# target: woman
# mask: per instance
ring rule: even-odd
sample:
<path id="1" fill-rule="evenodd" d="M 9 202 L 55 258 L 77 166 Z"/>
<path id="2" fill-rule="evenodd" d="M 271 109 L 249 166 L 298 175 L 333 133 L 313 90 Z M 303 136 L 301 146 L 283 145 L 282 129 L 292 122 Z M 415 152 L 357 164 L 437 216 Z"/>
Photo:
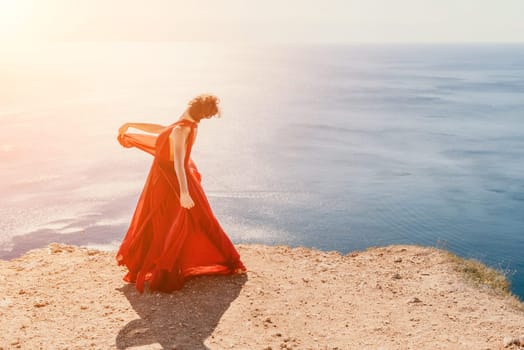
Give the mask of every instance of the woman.
<path id="1" fill-rule="evenodd" d="M 136 147 L 154 155 L 154 160 L 127 233 L 116 256 L 119 265 L 125 265 L 129 271 L 123 280 L 136 284 L 137 291 L 143 292 L 146 281 L 150 290 L 169 292 L 181 288 L 187 277 L 208 274 L 225 274 L 242 273 L 246 271 L 238 253 L 213 214 L 200 182 L 201 178 L 195 165 L 189 157 L 196 135 L 199 121 L 218 115 L 218 98 L 212 95 L 199 95 L 189 102 L 188 107 L 177 122 L 167 127 L 155 124 L 133 123 L 126 123 L 119 130 L 118 140 L 125 147 Z M 155 135 L 126 133 L 130 126 Z"/>

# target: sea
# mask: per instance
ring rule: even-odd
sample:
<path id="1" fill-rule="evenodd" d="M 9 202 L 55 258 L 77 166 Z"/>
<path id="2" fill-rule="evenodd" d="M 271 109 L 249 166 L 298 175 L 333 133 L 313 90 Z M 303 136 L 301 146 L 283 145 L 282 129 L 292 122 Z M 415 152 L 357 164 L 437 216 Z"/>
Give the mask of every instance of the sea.
<path id="1" fill-rule="evenodd" d="M 126 122 L 170 124 L 178 118 L 194 95 L 213 92 L 221 99 L 222 117 L 202 122 L 192 156 L 203 175 L 203 185 L 216 216 L 234 243 L 303 246 L 344 253 L 393 244 L 412 244 L 444 248 L 464 258 L 474 258 L 503 272 L 512 283 L 512 292 L 524 298 L 524 70 L 524 44 L 264 44 L 165 42 L 63 42 L 0 48 L 0 259 L 10 259 L 54 241 L 114 251 L 124 236 L 153 158 L 140 150 L 121 148 L 116 139 L 118 127 Z"/>

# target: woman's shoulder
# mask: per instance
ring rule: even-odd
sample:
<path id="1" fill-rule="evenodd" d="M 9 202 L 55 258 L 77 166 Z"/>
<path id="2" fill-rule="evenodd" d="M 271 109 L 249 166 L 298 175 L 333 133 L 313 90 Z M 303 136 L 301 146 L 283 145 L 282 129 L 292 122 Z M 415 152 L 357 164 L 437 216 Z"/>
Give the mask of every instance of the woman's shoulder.
<path id="1" fill-rule="evenodd" d="M 171 133 L 175 134 L 176 133 L 186 134 L 186 135 L 190 133 L 192 130 L 197 128 L 197 124 L 194 122 L 187 120 L 183 119 L 178 121 L 171 125 Z"/>
<path id="2" fill-rule="evenodd" d="M 187 119 L 181 119 L 179 120 L 172 125 L 177 126 L 182 126 L 191 128 L 195 128 L 199 125 L 195 122 Z"/>
<path id="3" fill-rule="evenodd" d="M 170 134 L 174 136 L 188 136 L 191 131 L 191 127 L 183 125 L 176 125 L 171 129 Z"/>

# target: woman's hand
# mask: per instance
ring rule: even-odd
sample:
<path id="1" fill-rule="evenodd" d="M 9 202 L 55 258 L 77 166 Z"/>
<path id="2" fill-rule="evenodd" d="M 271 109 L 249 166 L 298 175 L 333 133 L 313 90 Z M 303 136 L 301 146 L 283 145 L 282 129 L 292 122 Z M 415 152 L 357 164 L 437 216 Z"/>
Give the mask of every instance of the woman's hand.
<path id="1" fill-rule="evenodd" d="M 127 131 L 130 126 L 130 123 L 126 123 L 122 125 L 119 129 L 119 136 L 124 135 Z"/>
<path id="2" fill-rule="evenodd" d="M 183 208 L 190 209 L 195 205 L 193 200 L 189 194 L 188 192 L 182 192 L 180 195 L 180 204 Z"/>

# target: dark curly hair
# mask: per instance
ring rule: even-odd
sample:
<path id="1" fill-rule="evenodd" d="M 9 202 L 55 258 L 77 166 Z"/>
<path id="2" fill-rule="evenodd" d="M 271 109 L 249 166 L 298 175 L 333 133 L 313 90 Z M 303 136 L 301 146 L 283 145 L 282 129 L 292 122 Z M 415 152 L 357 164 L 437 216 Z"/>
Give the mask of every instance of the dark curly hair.
<path id="1" fill-rule="evenodd" d="M 219 116 L 220 112 L 219 111 L 218 105 L 220 101 L 216 96 L 209 94 L 201 94 L 192 99 L 188 104 L 189 106 L 188 111 L 190 116 L 197 122 L 204 118 L 209 118 L 216 115 Z"/>

